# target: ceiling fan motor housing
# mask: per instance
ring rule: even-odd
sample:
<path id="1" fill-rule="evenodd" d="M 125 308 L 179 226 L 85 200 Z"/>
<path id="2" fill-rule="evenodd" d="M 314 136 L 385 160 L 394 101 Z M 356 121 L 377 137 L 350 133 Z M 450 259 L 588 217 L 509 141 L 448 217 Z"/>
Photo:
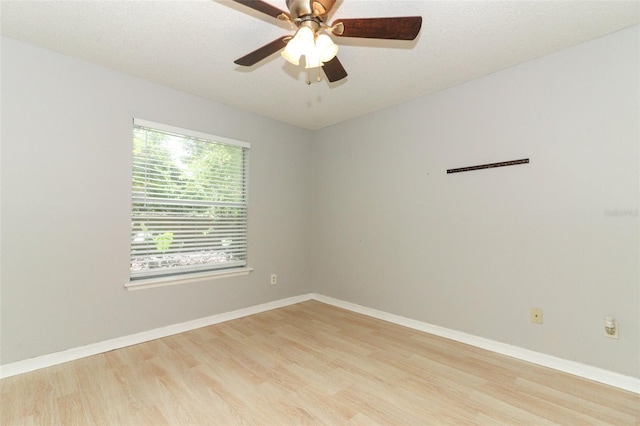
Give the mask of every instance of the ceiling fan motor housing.
<path id="1" fill-rule="evenodd" d="M 290 13 L 291 19 L 297 19 L 305 17 L 316 17 L 323 20 L 329 12 L 337 0 L 287 0 L 286 3 Z"/>

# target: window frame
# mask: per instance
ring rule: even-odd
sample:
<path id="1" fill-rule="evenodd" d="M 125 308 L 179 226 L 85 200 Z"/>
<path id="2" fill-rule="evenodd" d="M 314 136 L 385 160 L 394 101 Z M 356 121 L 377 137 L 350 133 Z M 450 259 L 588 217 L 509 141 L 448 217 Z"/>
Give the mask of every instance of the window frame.
<path id="1" fill-rule="evenodd" d="M 183 137 L 206 141 L 216 144 L 238 147 L 243 149 L 243 183 L 245 216 L 245 234 L 246 238 L 244 249 L 245 260 L 244 265 L 216 268 L 207 270 L 175 271 L 164 274 L 145 276 L 135 276 L 129 268 L 129 280 L 124 286 L 129 290 L 158 287 L 170 285 L 242 275 L 246 275 L 254 269 L 248 266 L 248 208 L 249 204 L 248 151 L 251 146 L 249 143 L 206 133 L 142 119 L 134 118 L 132 130 L 141 127 L 151 130 Z M 133 167 L 130 187 L 131 194 L 130 201 L 130 225 L 132 230 L 134 223 L 134 200 Z M 130 239 L 129 248 L 129 256 L 132 260 L 132 242 Z"/>

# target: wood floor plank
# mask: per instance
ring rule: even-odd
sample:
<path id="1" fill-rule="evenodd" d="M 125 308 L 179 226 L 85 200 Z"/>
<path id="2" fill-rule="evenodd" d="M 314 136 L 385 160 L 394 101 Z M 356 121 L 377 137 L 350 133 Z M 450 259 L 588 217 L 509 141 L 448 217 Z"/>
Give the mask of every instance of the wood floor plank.
<path id="1" fill-rule="evenodd" d="M 315 301 L 309 301 L 156 340 L 5 379 L 0 381 L 0 425 L 52 424 L 103 425 L 317 425 L 473 424 L 564 425 L 640 425 L 640 396 L 635 394 L 453 341 L 364 316 Z"/>

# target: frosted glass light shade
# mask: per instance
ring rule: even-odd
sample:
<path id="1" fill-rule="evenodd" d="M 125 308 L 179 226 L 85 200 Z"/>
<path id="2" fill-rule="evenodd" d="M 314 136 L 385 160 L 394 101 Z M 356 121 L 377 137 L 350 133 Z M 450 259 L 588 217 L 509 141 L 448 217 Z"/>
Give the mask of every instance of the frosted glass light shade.
<path id="1" fill-rule="evenodd" d="M 300 47 L 299 43 L 295 43 L 295 38 L 290 40 L 285 48 L 281 53 L 281 55 L 286 60 L 294 65 L 299 65 L 299 60 L 302 53 L 302 49 Z"/>
<path id="2" fill-rule="evenodd" d="M 308 27 L 300 27 L 293 38 L 297 38 L 305 50 L 311 48 L 314 44 L 314 32 Z"/>
<path id="3" fill-rule="evenodd" d="M 320 34 L 316 40 L 316 47 L 319 52 L 321 62 L 327 62 L 335 57 L 338 51 L 338 47 L 331 39 L 328 35 L 324 34 Z"/>
<path id="4" fill-rule="evenodd" d="M 306 61 L 305 68 L 309 69 L 310 68 L 316 68 L 322 66 L 323 64 L 320 57 L 320 51 L 314 45 L 313 49 L 308 50 L 305 54 L 305 59 Z"/>

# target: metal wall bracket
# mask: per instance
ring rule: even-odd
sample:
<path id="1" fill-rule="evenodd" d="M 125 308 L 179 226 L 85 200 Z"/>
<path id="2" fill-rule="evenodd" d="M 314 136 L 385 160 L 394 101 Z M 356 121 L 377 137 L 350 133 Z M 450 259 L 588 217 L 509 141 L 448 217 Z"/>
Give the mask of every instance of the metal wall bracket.
<path id="1" fill-rule="evenodd" d="M 474 166 L 460 168 L 450 169 L 447 170 L 447 174 L 463 172 L 483 169 L 499 167 L 509 166 L 521 164 L 525 164 L 529 163 L 529 158 L 525 159 L 515 160 L 502 162 L 492 163 Z"/>

